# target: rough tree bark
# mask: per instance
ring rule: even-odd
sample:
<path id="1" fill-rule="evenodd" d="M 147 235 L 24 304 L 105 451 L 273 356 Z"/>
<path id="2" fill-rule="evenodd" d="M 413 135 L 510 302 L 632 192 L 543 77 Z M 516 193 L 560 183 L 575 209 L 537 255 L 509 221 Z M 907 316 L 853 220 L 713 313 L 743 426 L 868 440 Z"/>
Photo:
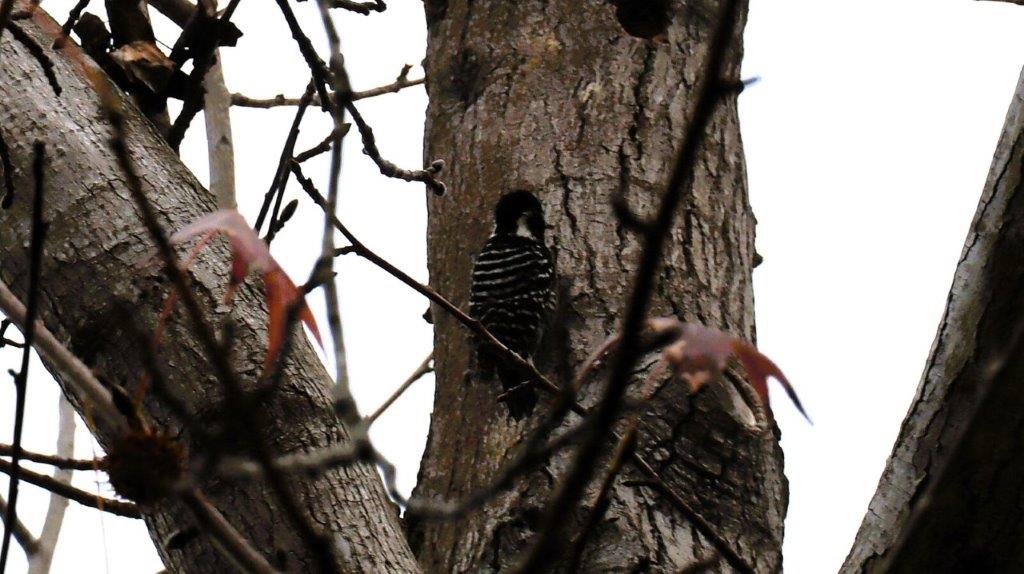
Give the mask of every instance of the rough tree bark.
<path id="1" fill-rule="evenodd" d="M 1024 284 L 1024 75 L 1022 71 L 972 226 L 966 240 L 947 304 L 918 390 L 842 572 L 1009 572 L 1024 569 L 1024 544 L 1019 536 L 1024 526 L 1024 460 L 1020 455 L 1024 417 L 1024 351 L 1022 347 Z"/>
<path id="2" fill-rule="evenodd" d="M 517 187 L 533 190 L 545 205 L 559 276 L 560 313 L 536 364 L 564 384 L 586 355 L 617 328 L 620 309 L 638 253 L 638 241 L 618 224 L 609 200 L 623 178 L 628 182 L 630 204 L 644 215 L 656 204 L 681 135 L 717 1 L 675 1 L 666 45 L 648 42 L 624 34 L 606 0 L 494 2 L 428 0 L 426 159 L 445 159 L 449 195 L 429 199 L 428 257 L 432 285 L 459 304 L 466 303 L 472 256 L 491 231 L 491 211 L 499 195 Z M 642 418 L 640 449 L 669 485 L 708 519 L 757 572 L 779 571 L 787 489 L 776 435 L 751 429 L 751 413 L 732 388 L 722 385 L 691 400 L 678 384 L 661 392 Z M 747 201 L 746 176 L 734 96 L 722 103 L 706 136 L 691 203 L 684 206 L 672 233 L 652 311 L 718 327 L 749 338 L 754 336 L 752 273 L 755 221 Z M 457 498 L 485 485 L 529 425 L 512 423 L 496 400 L 500 388 L 477 383 L 470 371 L 470 342 L 463 328 L 434 308 L 437 381 L 434 415 L 416 494 Z M 496 571 L 510 566 L 528 543 L 567 458 L 557 455 L 541 470 L 520 478 L 512 490 L 461 523 L 421 522 L 412 525 L 412 543 L 425 570 L 436 572 Z M 581 564 L 582 571 L 676 571 L 713 552 L 708 543 L 658 492 L 619 481 L 614 488 L 611 506 L 590 541 Z M 729 77 L 736 80 L 742 49 L 738 32 L 729 60 Z M 644 479 L 627 467 L 625 478 Z M 594 382 L 583 402 L 593 401 Z"/>
<path id="3" fill-rule="evenodd" d="M 143 372 L 139 341 L 128 324 L 151 333 L 169 287 L 153 258 L 154 251 L 109 143 L 111 132 L 96 95 L 84 77 L 84 67 L 95 66 L 72 44 L 59 53 L 50 48 L 58 25 L 39 10 L 32 19 L 11 23 L 27 34 L 28 43 L 5 32 L 0 43 L 0 131 L 14 169 L 1 175 L 12 179 L 16 191 L 12 207 L 0 211 L 0 277 L 25 295 L 32 186 L 30 165 L 33 140 L 40 139 L 47 144 L 46 170 L 48 186 L 45 219 L 50 222 L 42 274 L 41 319 L 103 378 L 133 390 Z M 374 468 L 362 465 L 332 471 L 316 478 L 296 476 L 289 481 L 316 525 L 331 532 L 343 555 L 341 569 L 414 572 L 418 569 L 401 531 L 396 509 L 389 503 Z M 340 442 L 347 434 L 331 410 L 330 380 L 307 341 L 300 335 L 285 366 L 281 390 L 260 405 L 265 439 L 280 453 Z M 128 104 L 127 142 L 133 162 L 166 230 L 175 230 L 215 208 L 215 201 L 133 106 Z M 265 312 L 258 286 L 247 285 L 229 307 L 221 305 L 230 262 L 223 242 L 208 249 L 194 267 L 193 285 L 209 317 L 217 324 L 233 322 L 232 362 L 247 386 L 258 378 L 266 345 Z M 202 486 L 225 517 L 275 565 L 292 572 L 312 572 L 314 561 L 291 527 L 265 483 L 229 484 L 213 480 Z M 222 392 L 187 321 L 179 314 L 170 322 L 160 353 L 170 389 L 208 428 L 233 430 L 232 415 L 222 410 Z M 145 520 L 167 569 L 176 572 L 227 572 L 233 569 L 204 536 L 195 536 L 192 517 L 176 504 L 167 503 L 144 509 Z M 180 426 L 150 393 L 144 405 L 160 427 L 174 434 Z M 232 448 L 245 450 L 248 437 L 228 434 Z M 187 431 L 182 438 L 194 453 L 203 449 Z M 110 444 L 109 429 L 94 429 L 101 443 Z M 43 58 L 36 57 L 26 44 L 33 43 Z M 51 81 L 43 70 L 52 62 Z"/>

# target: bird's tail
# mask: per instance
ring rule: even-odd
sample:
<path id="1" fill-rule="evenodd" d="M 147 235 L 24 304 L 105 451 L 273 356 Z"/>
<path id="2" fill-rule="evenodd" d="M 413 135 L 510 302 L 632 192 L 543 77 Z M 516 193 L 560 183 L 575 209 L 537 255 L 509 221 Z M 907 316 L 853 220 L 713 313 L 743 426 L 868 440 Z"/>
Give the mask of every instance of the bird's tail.
<path id="1" fill-rule="evenodd" d="M 538 400 L 536 390 L 528 384 L 529 376 L 520 369 L 513 366 L 500 365 L 498 360 L 489 353 L 482 350 L 478 355 L 478 372 L 482 380 L 492 381 L 496 378 L 500 381 L 503 389 L 501 401 L 505 403 L 512 418 L 518 421 L 530 415 L 533 411 Z"/>

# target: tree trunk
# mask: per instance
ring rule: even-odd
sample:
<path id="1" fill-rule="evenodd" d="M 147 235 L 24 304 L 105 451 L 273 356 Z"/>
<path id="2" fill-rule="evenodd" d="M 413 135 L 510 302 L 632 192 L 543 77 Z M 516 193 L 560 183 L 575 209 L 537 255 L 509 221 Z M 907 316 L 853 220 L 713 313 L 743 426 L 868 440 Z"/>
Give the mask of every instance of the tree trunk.
<path id="1" fill-rule="evenodd" d="M 618 223 L 609 202 L 621 179 L 628 181 L 630 205 L 641 214 L 652 213 L 682 135 L 717 4 L 709 1 L 675 2 L 666 45 L 627 36 L 605 0 L 495 2 L 428 0 L 426 4 L 428 31 L 426 160 L 445 159 L 448 195 L 429 199 L 428 257 L 432 285 L 460 305 L 467 301 L 472 257 L 491 231 L 493 206 L 500 194 L 516 188 L 532 189 L 544 203 L 559 280 L 559 314 L 535 363 L 563 385 L 585 357 L 618 328 L 619 315 L 638 254 L 638 240 Z M 751 413 L 733 388 L 721 384 L 691 399 L 680 384 L 660 393 L 642 417 L 639 451 L 656 466 L 666 484 L 701 513 L 757 572 L 779 571 L 787 489 L 776 435 L 753 429 Z M 755 221 L 748 204 L 744 162 L 734 95 L 721 103 L 703 146 L 692 201 L 683 207 L 670 239 L 652 311 L 722 328 L 750 339 L 754 336 L 752 273 Z M 416 494 L 454 499 L 484 486 L 536 418 L 514 423 L 496 401 L 500 387 L 478 383 L 471 370 L 471 342 L 464 328 L 434 308 L 437 382 L 434 415 Z M 564 453 L 517 480 L 513 488 L 462 522 L 421 522 L 412 526 L 413 545 L 426 571 L 496 571 L 510 566 L 528 543 L 567 459 Z M 713 553 L 707 540 L 657 491 L 618 480 L 614 486 L 611 505 L 587 545 L 580 571 L 675 571 Z M 737 79 L 741 54 L 740 25 L 729 57 L 728 78 Z M 588 405 L 603 382 L 599 377 L 584 393 Z M 623 479 L 644 479 L 627 465 Z M 584 506 L 590 507 L 597 487 L 591 484 Z M 577 524 L 584 511 L 567 518 Z"/>
<path id="2" fill-rule="evenodd" d="M 142 332 L 153 332 L 162 303 L 170 288 L 154 258 L 155 252 L 110 146 L 111 130 L 84 72 L 96 66 L 71 43 L 59 53 L 50 48 L 58 25 L 38 9 L 32 20 L 16 20 L 12 25 L 25 32 L 43 56 L 36 58 L 25 43 L 6 31 L 0 44 L 0 131 L 15 169 L 3 176 L 13 178 L 15 195 L 12 207 L 0 211 L 0 277 L 25 296 L 30 222 L 32 144 L 37 138 L 47 143 L 45 219 L 50 222 L 41 281 L 41 320 L 99 375 L 132 391 L 143 373 L 139 342 L 129 325 L 133 321 Z M 341 569 L 412 572 L 418 569 L 405 541 L 395 508 L 389 503 L 374 469 L 363 464 L 327 472 L 319 477 L 295 476 L 288 480 L 315 524 L 330 532 L 344 562 Z M 286 365 L 281 389 L 260 403 L 263 437 L 275 451 L 286 452 L 338 443 L 348 435 L 331 409 L 330 380 L 305 338 L 298 335 Z M 165 229 L 176 230 L 215 208 L 215 201 L 131 104 L 127 102 L 127 143 L 133 163 Z M 232 362 L 247 388 L 256 382 L 267 344 L 265 308 L 259 286 L 247 285 L 229 306 L 221 305 L 230 264 L 225 244 L 219 241 L 207 249 L 192 270 L 192 284 L 209 318 L 216 324 L 233 322 Z M 315 561 L 291 528 L 276 498 L 261 480 L 242 484 L 211 480 L 201 486 L 225 517 L 276 566 L 291 572 L 313 572 Z M 208 430 L 225 430 L 229 447 L 245 453 L 250 439 L 235 432 L 234 416 L 223 409 L 223 392 L 182 313 L 173 314 L 160 351 L 170 390 Z M 196 536 L 191 515 L 175 503 L 165 502 L 144 509 L 145 519 L 165 565 L 172 572 L 225 572 L 234 570 L 204 536 Z M 160 429 L 175 434 L 181 427 L 149 392 L 144 405 Z M 181 438 L 193 454 L 204 452 L 196 437 L 186 431 Z M 111 444 L 109 429 L 94 429 L 102 444 Z M 43 71 L 52 62 L 53 82 Z"/>
<path id="3" fill-rule="evenodd" d="M 1024 284 L 1024 74 L 1022 70 L 983 193 L 954 277 L 946 308 L 920 386 L 842 572 L 1009 572 L 1024 569 L 1024 543 L 1020 535 L 1024 526 L 1020 510 L 1024 504 L 1024 459 L 1020 457 L 1024 419 L 1024 351 L 1022 347 Z"/>

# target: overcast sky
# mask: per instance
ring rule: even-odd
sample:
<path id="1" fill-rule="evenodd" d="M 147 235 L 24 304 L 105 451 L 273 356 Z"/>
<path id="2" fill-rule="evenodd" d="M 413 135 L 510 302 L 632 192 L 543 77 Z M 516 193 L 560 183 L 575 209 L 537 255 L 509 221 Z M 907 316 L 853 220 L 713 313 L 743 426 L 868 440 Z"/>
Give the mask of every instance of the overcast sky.
<path id="1" fill-rule="evenodd" d="M 787 573 L 835 572 L 846 555 L 919 380 L 1024 56 L 1024 8 L 1001 3 L 942 0 L 752 0 L 743 73 L 763 80 L 741 96 L 740 115 L 748 165 L 751 200 L 758 220 L 757 246 L 765 261 L 754 273 L 759 346 L 786 371 L 816 423 L 808 426 L 784 399 L 776 402 L 791 492 L 784 556 Z M 362 410 L 374 409 L 422 360 L 431 349 L 431 329 L 419 318 L 428 305 L 423 298 L 358 258 L 341 259 L 339 281 L 351 377 Z M 426 280 L 424 192 L 417 186 L 384 179 L 354 144 L 346 146 L 342 192 L 345 220 L 367 245 L 420 280 Z M 243 2 L 233 19 L 245 33 L 237 48 L 223 51 L 228 88 L 254 96 L 299 95 L 309 76 L 272 2 Z M 391 82 L 404 63 L 418 64 L 424 55 L 425 35 L 421 1 L 392 0 L 384 14 L 365 17 L 338 12 L 349 71 L 356 90 Z M 106 515 L 71 504 L 54 563 L 53 572 L 154 573 L 162 568 L 142 523 Z M 271 178 L 292 110 L 233 110 L 239 201 L 243 213 L 253 218 Z M 414 484 L 432 405 L 433 380 L 427 377 L 404 396 L 374 427 L 373 440 L 398 465 L 400 483 L 407 493 Z M 415 88 L 361 103 L 385 156 L 402 166 L 420 165 L 425 93 Z M 25 446 L 33 451 L 53 452 L 58 388 L 35 361 L 29 391 Z M 293 277 L 305 277 L 316 255 L 318 225 L 291 224 L 274 243 L 274 253 Z M 207 180 L 204 134 L 199 121 L 187 137 L 181 154 L 203 182 Z M 27 484 L 21 488 L 19 515 L 37 533 L 48 497 Z M 0 384 L 0 442 L 10 442 L 14 399 L 10 384 Z M 327 117 L 308 114 L 298 148 L 319 142 L 331 130 Z M 313 1 L 295 7 L 318 41 L 323 37 Z M 76 473 L 75 485 L 110 496 L 110 488 L 89 473 Z M 61 22 L 74 2 L 70 0 L 45 0 L 43 5 Z M 99 449 L 80 427 L 77 455 L 91 458 Z M 156 16 L 158 37 L 172 45 L 176 29 Z M 17 351 L 0 350 L 0 370 L 17 367 Z M 24 570 L 24 557 L 15 550 L 10 573 Z M 320 159 L 306 170 L 323 177 L 327 162 Z M 315 208 L 302 203 L 297 218 L 315 218 Z M 321 296 L 310 301 L 318 314 L 323 310 Z"/>

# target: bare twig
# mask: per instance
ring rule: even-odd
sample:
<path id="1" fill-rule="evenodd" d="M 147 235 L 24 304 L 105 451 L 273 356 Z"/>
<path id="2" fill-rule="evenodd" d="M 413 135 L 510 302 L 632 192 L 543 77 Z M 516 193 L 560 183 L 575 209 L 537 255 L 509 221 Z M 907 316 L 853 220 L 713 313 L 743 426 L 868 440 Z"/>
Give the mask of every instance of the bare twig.
<path id="1" fill-rule="evenodd" d="M 580 571 L 580 563 L 588 540 L 607 510 L 611 495 L 611 489 L 625 462 L 635 445 L 638 419 L 634 416 L 630 420 L 626 429 L 622 436 L 618 441 L 608 465 L 597 496 L 579 533 L 570 545 L 569 571 L 574 572 Z"/>
<path id="2" fill-rule="evenodd" d="M 409 170 L 401 168 L 382 157 L 376 143 L 375 137 L 371 128 L 352 103 L 348 101 L 346 108 L 351 115 L 361 135 L 364 151 L 374 162 L 382 174 L 389 177 L 410 181 L 422 182 L 437 195 L 443 195 L 446 191 L 446 185 L 435 177 L 444 168 L 444 161 L 435 159 L 427 168 L 419 170 Z"/>
<path id="3" fill-rule="evenodd" d="M 50 476 L 41 474 L 22 468 L 20 472 L 20 478 L 25 482 L 57 494 L 80 504 L 108 512 L 117 515 L 132 518 L 141 518 L 138 507 L 133 503 L 104 498 L 56 480 Z M 0 458 L 0 473 L 11 475 L 13 465 L 6 460 Z"/>
<path id="4" fill-rule="evenodd" d="M 351 100 L 356 101 L 363 99 L 391 93 L 395 93 L 405 88 L 417 85 L 423 84 L 426 78 L 419 78 L 412 80 L 408 80 L 408 74 L 411 69 L 411 65 L 404 65 L 395 81 L 389 84 L 362 91 L 353 92 Z"/>
<path id="5" fill-rule="evenodd" d="M 641 354 L 640 332 L 643 328 L 666 238 L 680 204 L 691 191 L 693 170 L 699 147 L 722 92 L 720 80 L 737 19 L 738 0 L 725 0 L 721 5 L 709 47 L 708 56 L 700 73 L 694 108 L 654 221 L 643 235 L 643 249 L 632 289 L 626 304 L 618 351 L 612 359 L 609 381 L 595 410 L 593 432 L 583 441 L 549 505 L 541 530 L 522 563 L 516 568 L 516 572 L 534 572 L 559 552 L 564 524 L 592 475 L 606 437 L 611 431 L 621 408 L 626 389 L 631 379 L 633 369 Z M 733 567 L 743 572 L 751 572 L 751 568 L 726 544 L 724 548 L 717 548 Z"/>
<path id="6" fill-rule="evenodd" d="M 30 557 L 28 574 L 48 574 L 63 523 L 68 500 L 61 496 L 52 493 L 39 538 L 37 552 Z M 59 398 L 58 413 L 59 411 L 57 446 L 56 445 L 57 456 L 66 459 L 73 456 L 75 432 L 76 428 L 74 408 L 63 395 Z M 73 471 L 69 469 L 59 469 L 54 472 L 54 480 L 67 484 L 71 482 Z"/>
<path id="7" fill-rule="evenodd" d="M 109 390 L 99 381 L 88 367 L 72 353 L 47 329 L 38 320 L 32 330 L 34 334 L 33 343 L 39 353 L 60 372 L 62 384 L 71 389 L 71 394 L 83 403 L 84 411 L 87 415 L 86 420 L 92 420 L 113 432 L 124 428 L 125 420 L 113 403 Z M 0 310 L 20 328 L 26 333 L 27 310 L 4 283 L 0 280 Z"/>
<path id="8" fill-rule="evenodd" d="M 263 574 L 272 574 L 277 572 L 260 553 L 255 550 L 205 497 L 197 488 L 186 489 L 179 497 L 189 509 L 202 527 L 210 534 L 220 549 L 240 567 L 242 571 Z"/>
<path id="9" fill-rule="evenodd" d="M 91 0 L 78 0 L 69 12 L 68 18 L 62 26 L 60 37 L 54 41 L 53 46 L 57 48 L 62 47 L 64 42 L 66 42 L 70 33 L 80 18 L 84 10 L 88 5 Z"/>
<path id="10" fill-rule="evenodd" d="M 23 333 L 25 346 L 22 350 L 21 364 L 18 373 L 10 372 L 13 377 L 16 392 L 13 437 L 13 446 L 11 450 L 11 468 L 4 524 L 2 547 L 0 551 L 0 572 L 6 572 L 13 526 L 17 523 L 18 486 L 21 473 L 20 461 L 22 454 L 22 439 L 28 375 L 34 331 L 30 329 Z M 37 318 L 40 289 L 40 279 L 44 239 L 47 225 L 43 220 L 45 147 L 42 141 L 36 140 L 33 146 L 33 164 L 34 190 L 31 227 L 29 272 L 27 290 L 27 304 L 26 323 L 33 324 Z"/>
<path id="11" fill-rule="evenodd" d="M 384 0 L 361 1 L 347 0 L 329 0 L 328 5 L 332 8 L 340 8 L 364 15 L 368 15 L 373 12 L 383 12 L 387 8 Z"/>
<path id="12" fill-rule="evenodd" d="M 270 218 L 272 222 L 276 217 L 276 213 L 280 208 L 284 189 L 288 176 L 288 163 L 294 153 L 294 146 L 300 132 L 300 126 L 306 111 L 312 99 L 315 88 L 313 81 L 310 81 L 300 101 L 281 152 L 277 169 L 272 180 L 270 187 L 266 193 L 254 226 L 255 231 L 259 233 L 272 204 L 275 205 L 275 215 Z"/>
<path id="13" fill-rule="evenodd" d="M 421 363 L 417 368 L 403 383 L 393 394 L 370 415 L 366 419 L 366 424 L 371 425 L 414 383 L 427 374 L 433 371 L 431 364 L 433 360 L 433 352 L 431 352 Z"/>
<path id="14" fill-rule="evenodd" d="M 19 456 L 23 460 L 52 466 L 58 469 L 87 471 L 88 470 L 103 469 L 105 464 L 102 459 L 93 460 L 83 459 L 76 459 L 60 455 L 50 455 L 32 452 L 22 449 Z M 13 456 L 14 446 L 6 444 L 0 444 L 0 456 L 9 457 Z"/>
<path id="15" fill-rule="evenodd" d="M 359 413 L 350 391 L 340 314 L 339 296 L 333 276 L 335 236 L 331 220 L 337 210 L 342 161 L 344 112 L 350 102 L 351 88 L 341 52 L 340 39 L 330 13 L 327 0 L 317 0 L 328 41 L 330 56 L 329 61 L 330 73 L 329 77 L 334 94 L 336 106 L 330 107 L 336 133 L 331 151 L 331 164 L 328 185 L 328 194 L 324 217 L 321 248 L 314 275 L 326 278 L 324 285 L 328 321 L 331 334 L 336 375 L 333 390 L 333 400 L 336 412 L 353 429 L 359 426 Z M 354 441 L 361 442 L 361 437 L 356 436 Z"/>
<path id="16" fill-rule="evenodd" d="M 318 144 L 294 156 L 296 162 L 301 163 L 328 151 L 330 151 L 331 145 L 335 138 L 346 135 L 351 124 L 343 124 L 341 134 L 335 129 L 323 140 Z"/>
<path id="17" fill-rule="evenodd" d="M 253 98 L 234 92 L 231 96 L 231 102 L 234 106 L 266 109 L 285 106 L 296 106 L 300 104 L 301 98 L 290 98 L 280 94 L 271 98 Z M 356 101 L 377 96 L 398 92 L 406 88 L 424 84 L 425 78 L 418 78 L 411 80 L 402 80 L 401 75 L 397 81 L 381 86 L 363 91 L 352 92 L 352 101 Z M 313 99 L 313 105 L 320 105 L 318 97 Z"/>
<path id="18" fill-rule="evenodd" d="M 22 548 L 30 560 L 39 552 L 39 541 L 35 539 L 31 532 L 19 519 L 15 519 L 14 524 L 9 526 L 7 522 L 2 522 L 7 513 L 8 505 L 4 499 L 0 496 L 0 520 L 5 528 L 9 528 L 12 532 L 14 538 Z"/>

